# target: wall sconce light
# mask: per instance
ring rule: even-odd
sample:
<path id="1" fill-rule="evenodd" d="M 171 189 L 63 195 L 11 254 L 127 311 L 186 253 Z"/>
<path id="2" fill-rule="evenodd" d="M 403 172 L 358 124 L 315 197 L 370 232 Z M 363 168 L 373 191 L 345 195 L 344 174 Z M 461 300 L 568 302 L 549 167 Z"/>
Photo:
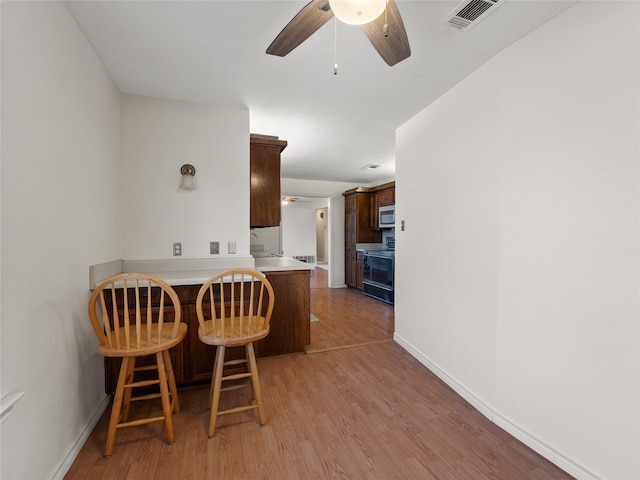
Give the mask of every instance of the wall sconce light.
<path id="1" fill-rule="evenodd" d="M 190 164 L 185 164 L 180 168 L 180 172 L 182 176 L 180 187 L 181 190 L 186 190 L 188 191 L 195 190 L 196 186 L 195 183 L 194 178 L 196 171 L 195 167 Z"/>

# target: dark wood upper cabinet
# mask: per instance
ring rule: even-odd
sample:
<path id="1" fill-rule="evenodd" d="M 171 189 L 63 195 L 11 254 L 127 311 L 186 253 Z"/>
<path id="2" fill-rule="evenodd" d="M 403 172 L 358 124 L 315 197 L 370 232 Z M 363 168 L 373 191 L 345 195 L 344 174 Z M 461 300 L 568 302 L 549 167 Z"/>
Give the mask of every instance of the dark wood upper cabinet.
<path id="1" fill-rule="evenodd" d="M 389 187 L 384 189 L 383 189 L 376 192 L 377 204 L 378 207 L 382 206 L 393 205 L 395 204 L 395 187 Z"/>
<path id="2" fill-rule="evenodd" d="M 395 204 L 395 182 L 392 182 L 370 188 L 370 224 L 372 229 L 379 229 L 378 220 L 378 213 L 379 207 L 391 205 Z"/>
<path id="3" fill-rule="evenodd" d="M 276 136 L 250 134 L 250 227 L 262 227 L 279 226 L 281 221 L 280 154 L 287 145 L 287 141 L 281 140 Z"/>
<path id="4" fill-rule="evenodd" d="M 345 282 L 347 286 L 363 290 L 363 257 L 357 250 L 357 243 L 380 243 L 382 239 L 382 232 L 378 227 L 378 210 L 380 206 L 391 205 L 395 203 L 395 181 L 373 187 L 360 187 L 349 190 L 343 193 L 345 204 Z"/>

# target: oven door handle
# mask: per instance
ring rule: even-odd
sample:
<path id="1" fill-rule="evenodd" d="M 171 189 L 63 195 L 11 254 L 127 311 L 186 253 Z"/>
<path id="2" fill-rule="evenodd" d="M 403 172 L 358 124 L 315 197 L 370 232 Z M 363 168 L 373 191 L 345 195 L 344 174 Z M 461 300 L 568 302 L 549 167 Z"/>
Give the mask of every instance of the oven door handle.
<path id="1" fill-rule="evenodd" d="M 384 255 L 368 254 L 364 254 L 363 257 L 371 257 L 383 259 L 389 259 L 393 261 L 394 260 L 394 256 Z"/>

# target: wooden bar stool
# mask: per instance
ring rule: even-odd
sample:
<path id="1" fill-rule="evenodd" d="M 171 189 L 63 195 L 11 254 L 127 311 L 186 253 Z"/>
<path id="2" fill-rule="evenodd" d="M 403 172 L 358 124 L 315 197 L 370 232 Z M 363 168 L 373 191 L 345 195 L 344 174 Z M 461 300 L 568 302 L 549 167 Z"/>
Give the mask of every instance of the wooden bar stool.
<path id="1" fill-rule="evenodd" d="M 209 399 L 211 409 L 208 436 L 212 438 L 215 432 L 217 416 L 257 408 L 260 424 L 265 425 L 265 415 L 253 343 L 269 335 L 269 324 L 275 301 L 273 289 L 266 277 L 259 272 L 249 269 L 230 269 L 212 277 L 201 287 L 196 300 L 196 310 L 199 323 L 198 337 L 204 344 L 217 346 Z M 219 411 L 220 395 L 222 391 L 232 390 L 243 387 L 251 387 L 252 399 L 250 404 Z M 225 361 L 225 352 L 227 347 L 240 347 L 244 347 L 244 359 Z"/>
<path id="2" fill-rule="evenodd" d="M 179 412 L 179 404 L 175 379 L 169 349 L 180 343 L 186 335 L 187 325 L 181 322 L 181 304 L 173 288 L 159 278 L 139 273 L 123 273 L 112 277 L 101 283 L 90 296 L 88 307 L 89 318 L 99 341 L 99 351 L 103 356 L 123 358 L 114 397 L 104 456 L 108 459 L 112 453 L 117 429 L 164 420 L 168 444 L 175 442 L 172 422 L 172 411 Z M 131 401 L 161 398 L 163 415 L 128 421 Z M 132 396 L 133 388 L 159 386 L 159 393 Z M 136 367 L 136 358 L 154 355 L 156 364 Z M 134 381 L 135 372 L 157 371 L 157 378 L 151 378 L 145 373 L 145 379 Z"/>

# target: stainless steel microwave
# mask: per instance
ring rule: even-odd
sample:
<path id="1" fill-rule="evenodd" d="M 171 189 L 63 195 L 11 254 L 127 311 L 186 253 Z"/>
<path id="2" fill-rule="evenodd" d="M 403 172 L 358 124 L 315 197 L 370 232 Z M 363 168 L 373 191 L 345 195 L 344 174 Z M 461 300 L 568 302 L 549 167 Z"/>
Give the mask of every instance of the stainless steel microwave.
<path id="1" fill-rule="evenodd" d="M 378 228 L 395 228 L 395 205 L 388 205 L 379 207 Z"/>

